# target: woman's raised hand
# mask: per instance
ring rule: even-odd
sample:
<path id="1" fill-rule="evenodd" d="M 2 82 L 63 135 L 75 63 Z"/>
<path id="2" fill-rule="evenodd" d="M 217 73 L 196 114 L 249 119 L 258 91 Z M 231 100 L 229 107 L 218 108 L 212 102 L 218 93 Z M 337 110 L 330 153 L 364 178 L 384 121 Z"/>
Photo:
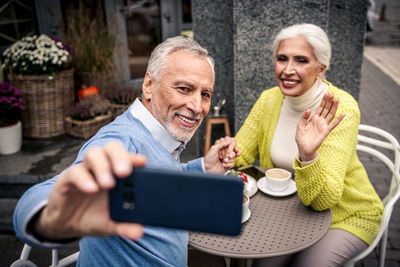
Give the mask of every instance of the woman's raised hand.
<path id="1" fill-rule="evenodd" d="M 313 115 L 311 117 L 311 111 L 307 109 L 297 125 L 295 140 L 297 144 L 299 152 L 299 159 L 302 161 L 309 161 L 315 159 L 317 156 L 317 150 L 324 140 L 329 134 L 342 120 L 345 116 L 345 114 L 340 114 L 335 121 L 334 119 L 338 108 L 339 98 L 335 99 L 333 93 L 326 93 L 320 105 Z"/>

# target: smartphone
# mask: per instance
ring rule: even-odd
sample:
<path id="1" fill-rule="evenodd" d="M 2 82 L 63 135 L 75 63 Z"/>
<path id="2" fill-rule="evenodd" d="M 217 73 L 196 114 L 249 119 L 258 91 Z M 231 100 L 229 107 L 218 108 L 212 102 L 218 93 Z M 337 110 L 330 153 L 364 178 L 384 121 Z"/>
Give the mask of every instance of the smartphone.
<path id="1" fill-rule="evenodd" d="M 160 169 L 145 168 L 135 168 L 132 174 L 126 178 L 116 178 L 116 186 L 109 191 L 109 200 L 110 216 L 114 221 L 123 222 L 135 222 L 140 224 L 219 234 L 226 235 L 239 235 L 241 231 L 243 192 L 243 181 L 234 176 L 230 176 L 190 171 L 183 172 Z"/>
<path id="2" fill-rule="evenodd" d="M 249 175 L 257 180 L 265 176 L 265 171 L 260 167 L 252 165 L 245 165 L 247 166 L 242 166 L 237 168 L 238 171 L 244 172 L 244 173 Z"/>

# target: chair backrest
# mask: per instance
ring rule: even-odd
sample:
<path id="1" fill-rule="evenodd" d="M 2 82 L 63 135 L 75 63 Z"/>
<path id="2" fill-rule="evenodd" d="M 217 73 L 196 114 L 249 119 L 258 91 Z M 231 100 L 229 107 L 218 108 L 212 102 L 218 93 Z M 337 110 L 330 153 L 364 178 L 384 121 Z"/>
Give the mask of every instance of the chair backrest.
<path id="1" fill-rule="evenodd" d="M 394 204 L 396 203 L 400 196 L 400 177 L 399 173 L 400 159 L 400 148 L 399 143 L 393 135 L 383 130 L 376 127 L 359 124 L 359 133 L 358 138 L 357 151 L 361 151 L 369 154 L 381 160 L 391 172 L 391 176 L 390 187 L 386 196 L 384 196 L 382 200 L 384 208 L 379 228 L 379 232 L 369 247 L 364 251 L 349 261 L 352 264 L 347 264 L 345 265 L 350 266 L 366 256 L 375 248 L 382 237 L 387 238 L 384 234 L 388 227 Z M 383 149 L 389 150 L 393 151 L 393 160 L 380 151 Z M 367 133 L 371 133 L 375 136 L 381 137 L 380 139 L 363 135 Z M 380 150 L 376 149 L 380 147 Z"/>

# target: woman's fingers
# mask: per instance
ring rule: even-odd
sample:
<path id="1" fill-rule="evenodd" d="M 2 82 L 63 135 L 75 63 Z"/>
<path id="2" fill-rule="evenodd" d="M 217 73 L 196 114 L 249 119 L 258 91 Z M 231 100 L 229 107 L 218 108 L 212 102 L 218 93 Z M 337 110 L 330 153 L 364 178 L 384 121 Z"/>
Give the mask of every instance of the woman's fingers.
<path id="1" fill-rule="evenodd" d="M 324 109 L 326 105 L 327 99 L 327 94 L 329 93 L 326 93 L 323 98 L 320 105 L 318 107 L 314 114 L 315 115 L 321 116 Z"/>
<path id="2" fill-rule="evenodd" d="M 336 114 L 338 107 L 339 102 L 339 98 L 335 99 L 332 100 L 334 101 L 332 101 L 330 109 L 326 116 L 326 119 L 329 124 L 332 120 L 333 120 L 336 115 Z"/>
<path id="3" fill-rule="evenodd" d="M 326 118 L 328 114 L 330 114 L 332 106 L 333 106 L 334 98 L 333 94 L 327 93 L 324 97 L 325 101 L 325 105 L 322 110 L 321 112 L 321 116 L 324 118 Z"/>
<path id="4" fill-rule="evenodd" d="M 327 124 L 331 124 L 332 120 L 335 118 L 339 103 L 339 98 L 334 99 L 334 94 L 332 93 L 326 93 L 320 105 L 314 114 L 315 116 L 319 116 L 324 119 L 326 120 Z M 332 129 L 337 126 L 344 117 L 345 116 L 340 116 L 340 119 L 335 121 L 330 129 Z M 302 119 L 304 119 L 305 114 L 304 113 Z"/>
<path id="5" fill-rule="evenodd" d="M 311 110 L 309 109 L 307 109 L 303 114 L 300 120 L 298 125 L 303 126 L 307 125 L 308 122 L 310 118 L 311 114 Z"/>
<path id="6" fill-rule="evenodd" d="M 225 142 L 224 141 L 223 142 L 224 138 L 221 138 L 219 139 L 214 143 L 219 147 L 217 147 L 218 151 L 218 157 L 221 161 L 226 156 L 227 152 L 227 148 L 223 146 Z M 222 147 L 219 146 L 223 145 L 222 146 Z"/>
<path id="7" fill-rule="evenodd" d="M 235 139 L 232 137 L 227 136 L 223 138 L 218 139 L 216 143 L 219 147 L 219 151 L 220 159 L 223 160 L 227 158 L 231 159 L 237 157 L 240 155 L 236 143 L 236 139 Z"/>
<path id="8" fill-rule="evenodd" d="M 329 132 L 333 130 L 343 119 L 346 115 L 347 114 L 340 114 L 336 120 L 332 123 L 329 126 Z"/>

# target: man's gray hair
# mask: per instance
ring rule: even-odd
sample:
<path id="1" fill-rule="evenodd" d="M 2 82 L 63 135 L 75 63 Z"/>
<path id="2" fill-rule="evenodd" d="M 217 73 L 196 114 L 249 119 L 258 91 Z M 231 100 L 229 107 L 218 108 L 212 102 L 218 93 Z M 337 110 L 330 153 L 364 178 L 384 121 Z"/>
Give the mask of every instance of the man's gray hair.
<path id="1" fill-rule="evenodd" d="M 153 51 L 151 55 L 148 63 L 147 72 L 150 72 L 157 83 L 159 82 L 163 73 L 168 56 L 172 53 L 179 50 L 184 50 L 189 52 L 200 57 L 204 57 L 210 65 L 212 72 L 214 80 L 215 80 L 214 62 L 213 58 L 209 55 L 207 50 L 199 45 L 197 42 L 186 37 L 177 36 L 175 37 L 169 38 L 157 46 Z"/>
<path id="2" fill-rule="evenodd" d="M 312 46 L 314 54 L 318 62 L 323 65 L 328 69 L 330 64 L 331 52 L 331 45 L 328 37 L 324 30 L 318 26 L 311 24 L 297 24 L 283 29 L 277 34 L 274 40 L 272 48 L 274 58 L 276 58 L 277 52 L 280 42 L 286 39 L 301 35 L 305 37 L 308 43 Z"/>

